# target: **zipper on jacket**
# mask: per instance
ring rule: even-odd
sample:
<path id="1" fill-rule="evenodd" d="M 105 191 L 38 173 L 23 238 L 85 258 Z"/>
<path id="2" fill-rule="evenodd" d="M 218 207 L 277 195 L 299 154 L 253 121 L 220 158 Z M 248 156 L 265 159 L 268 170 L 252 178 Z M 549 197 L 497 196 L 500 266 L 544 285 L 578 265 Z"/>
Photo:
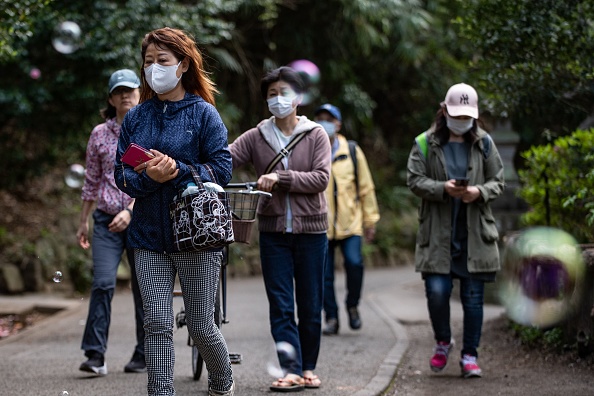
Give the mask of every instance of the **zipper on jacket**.
<path id="1" fill-rule="evenodd" d="M 167 103 L 165 103 L 164 106 L 163 113 L 165 113 L 167 108 Z"/>

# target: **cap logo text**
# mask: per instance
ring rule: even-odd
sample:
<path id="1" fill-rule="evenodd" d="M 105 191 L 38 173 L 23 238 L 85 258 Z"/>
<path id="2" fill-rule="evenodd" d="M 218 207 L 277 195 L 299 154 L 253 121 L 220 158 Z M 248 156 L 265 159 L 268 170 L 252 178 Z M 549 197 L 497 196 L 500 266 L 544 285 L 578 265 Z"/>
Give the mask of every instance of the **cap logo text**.
<path id="1" fill-rule="evenodd" d="M 467 94 L 464 94 L 460 96 L 460 104 L 468 105 L 469 103 L 469 98 Z"/>

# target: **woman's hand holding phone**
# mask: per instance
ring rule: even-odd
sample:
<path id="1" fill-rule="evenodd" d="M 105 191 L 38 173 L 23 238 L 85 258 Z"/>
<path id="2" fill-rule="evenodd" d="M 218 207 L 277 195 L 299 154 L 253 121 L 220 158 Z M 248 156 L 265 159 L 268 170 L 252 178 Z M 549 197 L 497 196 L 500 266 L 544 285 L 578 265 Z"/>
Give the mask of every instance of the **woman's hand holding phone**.
<path id="1" fill-rule="evenodd" d="M 149 177 L 157 182 L 162 183 L 173 179 L 178 176 L 179 171 L 177 167 L 176 161 L 172 158 L 154 149 L 149 150 L 155 157 L 135 167 L 134 170 L 138 173 L 146 172 Z"/>

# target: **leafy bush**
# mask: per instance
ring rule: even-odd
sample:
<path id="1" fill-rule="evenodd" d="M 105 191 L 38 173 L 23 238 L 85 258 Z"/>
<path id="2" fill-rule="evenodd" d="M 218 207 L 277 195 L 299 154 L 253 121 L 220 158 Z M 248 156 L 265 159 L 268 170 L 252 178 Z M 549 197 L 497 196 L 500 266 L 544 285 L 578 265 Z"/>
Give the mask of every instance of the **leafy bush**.
<path id="1" fill-rule="evenodd" d="M 522 186 L 519 190 L 519 195 L 530 205 L 532 210 L 523 215 L 522 222 L 526 225 L 547 225 L 560 228 L 570 233 L 581 243 L 594 242 L 594 128 L 586 131 L 578 130 L 567 136 L 557 138 L 551 143 L 539 146 L 534 146 L 521 154 L 526 161 L 525 168 L 518 172 Z"/>

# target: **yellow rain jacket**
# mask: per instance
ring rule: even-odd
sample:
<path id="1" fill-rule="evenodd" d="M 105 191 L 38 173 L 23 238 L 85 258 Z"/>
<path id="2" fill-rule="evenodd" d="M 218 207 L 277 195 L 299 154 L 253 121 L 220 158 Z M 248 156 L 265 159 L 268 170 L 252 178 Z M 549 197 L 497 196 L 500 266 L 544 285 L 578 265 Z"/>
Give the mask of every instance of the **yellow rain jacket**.
<path id="1" fill-rule="evenodd" d="M 375 192 L 375 186 L 363 151 L 357 145 L 356 150 L 359 185 L 359 196 L 357 200 L 357 189 L 355 181 L 354 166 L 349 150 L 347 139 L 343 135 L 337 134 L 339 146 L 333 157 L 330 179 L 326 192 L 328 205 L 328 239 L 341 240 L 354 235 L 363 236 L 363 229 L 373 227 L 378 221 L 380 217 Z"/>

